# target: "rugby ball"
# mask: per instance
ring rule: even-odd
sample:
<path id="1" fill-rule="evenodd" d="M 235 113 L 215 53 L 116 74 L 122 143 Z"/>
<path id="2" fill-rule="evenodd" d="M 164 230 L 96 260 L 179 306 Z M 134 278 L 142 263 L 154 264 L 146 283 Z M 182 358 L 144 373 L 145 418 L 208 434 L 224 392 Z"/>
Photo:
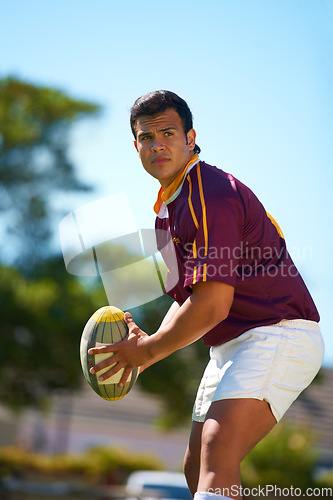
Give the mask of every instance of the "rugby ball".
<path id="1" fill-rule="evenodd" d="M 91 317 L 86 324 L 82 334 L 80 348 L 80 356 L 83 373 L 87 381 L 93 390 L 102 398 L 109 401 L 115 401 L 121 399 L 128 394 L 136 382 L 139 372 L 139 367 L 134 369 L 123 387 L 118 386 L 124 369 L 122 369 L 114 375 L 103 381 L 99 380 L 100 376 L 111 368 L 110 366 L 94 374 L 90 373 L 89 369 L 103 360 L 112 356 L 112 353 L 106 353 L 95 355 L 87 354 L 90 348 L 113 344 L 122 340 L 128 335 L 128 328 L 124 320 L 124 313 L 116 307 L 112 306 L 106 306 L 97 310 Z"/>

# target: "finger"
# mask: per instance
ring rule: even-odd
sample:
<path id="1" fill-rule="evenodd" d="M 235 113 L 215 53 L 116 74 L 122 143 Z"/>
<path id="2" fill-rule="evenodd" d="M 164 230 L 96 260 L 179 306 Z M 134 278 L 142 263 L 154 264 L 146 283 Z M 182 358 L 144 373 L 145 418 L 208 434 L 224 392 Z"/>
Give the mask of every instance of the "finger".
<path id="1" fill-rule="evenodd" d="M 116 351 L 117 349 L 116 344 L 109 344 L 111 345 L 107 345 L 96 347 L 91 348 L 88 350 L 88 354 L 91 355 L 107 353 L 112 353 Z"/>
<path id="2" fill-rule="evenodd" d="M 90 371 L 90 373 L 94 374 L 107 367 L 113 365 L 119 361 L 119 356 L 118 356 L 115 354 L 109 357 L 105 359 L 104 359 L 97 364 L 91 367 L 89 371 Z"/>
<path id="3" fill-rule="evenodd" d="M 124 372 L 119 383 L 119 386 L 122 387 L 124 386 L 128 379 L 132 371 L 132 369 L 128 368 L 123 370 L 125 371 Z"/>
<path id="4" fill-rule="evenodd" d="M 133 333 L 137 334 L 140 330 L 140 329 L 136 324 L 133 319 L 133 318 L 130 313 L 126 312 L 124 315 L 124 319 L 128 327 L 129 333 L 129 334 Z"/>
<path id="5" fill-rule="evenodd" d="M 129 327 L 130 323 L 134 323 L 135 325 L 135 323 L 132 316 L 129 312 L 125 312 L 124 315 L 124 320 Z"/>
<path id="6" fill-rule="evenodd" d="M 100 376 L 98 380 L 103 381 L 109 378 L 114 375 L 119 371 L 123 368 L 122 367 L 119 363 L 115 363 L 112 367 Z"/>

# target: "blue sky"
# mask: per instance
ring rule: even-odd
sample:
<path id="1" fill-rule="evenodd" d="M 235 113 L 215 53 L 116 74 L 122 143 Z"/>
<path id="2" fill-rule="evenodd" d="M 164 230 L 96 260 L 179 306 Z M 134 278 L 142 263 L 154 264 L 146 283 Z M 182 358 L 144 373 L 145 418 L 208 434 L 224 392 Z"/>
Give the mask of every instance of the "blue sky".
<path id="1" fill-rule="evenodd" d="M 133 146 L 128 122 L 130 107 L 138 96 L 152 90 L 162 88 L 172 90 L 187 100 L 193 112 L 198 145 L 202 148 L 201 158 L 235 175 L 254 191 L 282 228 L 291 254 L 300 269 L 321 313 L 321 324 L 326 344 L 325 364 L 333 367 L 333 336 L 329 318 L 332 302 L 333 267 L 331 261 L 333 240 L 332 231 L 332 173 L 333 4 L 331 0 L 228 0 L 146 2 L 102 0 L 60 0 L 47 2 L 39 0 L 3 0 L 0 7 L 1 37 L 0 77 L 12 74 L 36 84 L 54 86 L 76 97 L 102 104 L 103 111 L 100 117 L 78 125 L 73 132 L 71 154 L 81 178 L 95 186 L 96 190 L 88 195 L 64 200 L 69 211 L 97 198 L 122 191 L 127 191 L 139 228 L 151 227 L 155 218 L 151 208 L 159 185 L 143 171 Z"/>

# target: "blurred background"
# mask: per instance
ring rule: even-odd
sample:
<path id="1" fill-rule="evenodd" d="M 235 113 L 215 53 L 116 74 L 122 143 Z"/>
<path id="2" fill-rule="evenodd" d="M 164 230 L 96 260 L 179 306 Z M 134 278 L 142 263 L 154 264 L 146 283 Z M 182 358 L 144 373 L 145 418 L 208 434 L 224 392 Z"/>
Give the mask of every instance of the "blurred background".
<path id="1" fill-rule="evenodd" d="M 102 401 L 88 388 L 80 369 L 79 344 L 84 323 L 95 310 L 108 302 L 100 279 L 74 277 L 65 270 L 58 233 L 59 223 L 66 214 L 99 198 L 126 191 L 138 228 L 152 229 L 154 222 L 153 206 L 159 185 L 143 171 L 134 148 L 129 123 L 130 108 L 137 97 L 154 89 L 170 89 L 186 99 L 192 111 L 202 159 L 231 173 L 250 187 L 282 228 L 290 252 L 319 309 L 326 348 L 323 371 L 286 416 L 286 420 L 244 465 L 244 480 L 248 485 L 277 483 L 307 485 L 332 484 L 333 451 L 332 400 L 333 337 L 330 324 L 332 268 L 332 99 L 333 3 L 329 0 L 227 0 L 147 2 L 103 0 L 85 1 L 2 0 L 0 7 L 0 236 L 0 345 L 0 497 L 29 498 L 25 478 L 36 486 L 89 481 L 89 485 L 125 484 L 129 473 L 142 468 L 180 470 L 188 434 L 193 397 L 207 359 L 207 349 L 199 342 L 144 372 L 130 395 L 115 404 Z M 170 304 L 166 296 L 130 311 L 143 329 L 153 333 Z M 102 223 L 106 225 L 118 214 L 109 214 Z M 33 498 L 43 498 L 36 489 Z M 54 492 L 60 497 L 66 490 Z"/>

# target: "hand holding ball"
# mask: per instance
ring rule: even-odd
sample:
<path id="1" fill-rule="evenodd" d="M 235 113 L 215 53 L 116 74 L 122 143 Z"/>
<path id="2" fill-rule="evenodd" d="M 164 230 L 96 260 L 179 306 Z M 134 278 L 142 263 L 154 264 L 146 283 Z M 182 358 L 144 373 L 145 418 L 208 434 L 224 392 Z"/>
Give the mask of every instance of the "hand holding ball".
<path id="1" fill-rule="evenodd" d="M 140 370 L 139 366 L 133 370 L 123 387 L 119 386 L 120 381 L 124 370 L 122 369 L 112 376 L 104 380 L 100 380 L 100 376 L 104 373 L 111 369 L 111 365 L 94 374 L 89 371 L 91 367 L 111 357 L 113 353 L 101 353 L 93 355 L 88 354 L 89 349 L 106 345 L 110 345 L 124 340 L 128 333 L 128 328 L 124 320 L 124 313 L 119 309 L 113 306 L 107 306 L 101 308 L 94 313 L 88 321 L 84 329 L 81 340 L 80 351 L 81 363 L 84 375 L 86 379 L 94 391 L 102 398 L 111 401 L 119 400 L 129 393 L 136 381 Z"/>

